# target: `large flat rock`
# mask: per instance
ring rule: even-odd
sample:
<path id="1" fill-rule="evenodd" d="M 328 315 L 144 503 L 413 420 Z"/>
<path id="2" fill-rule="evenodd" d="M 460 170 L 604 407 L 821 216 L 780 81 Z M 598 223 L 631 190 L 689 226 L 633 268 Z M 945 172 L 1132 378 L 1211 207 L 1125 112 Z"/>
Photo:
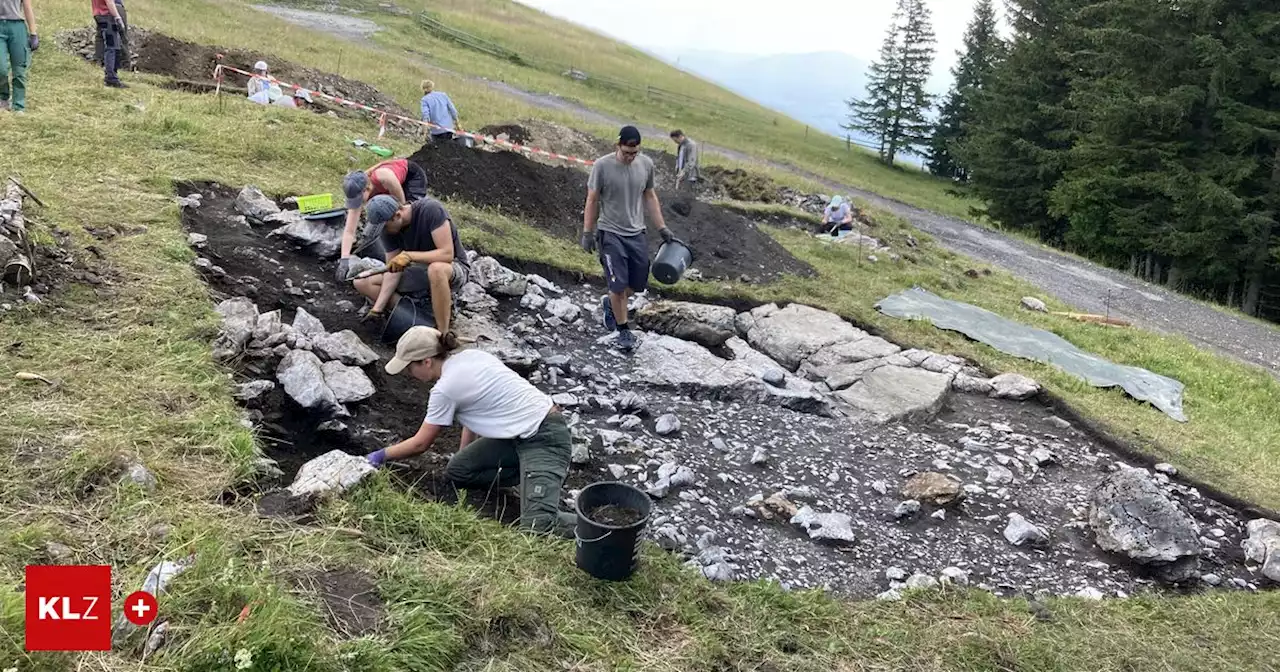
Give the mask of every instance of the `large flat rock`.
<path id="1" fill-rule="evenodd" d="M 729 307 L 678 301 L 658 301 L 650 303 L 636 312 L 637 324 L 644 330 L 692 341 L 708 347 L 718 347 L 735 335 L 735 311 Z"/>
<path id="2" fill-rule="evenodd" d="M 932 418 L 941 408 L 950 389 L 951 379 L 949 375 L 930 372 L 919 369 L 890 366 L 882 366 L 862 376 L 860 380 L 850 388 L 837 393 L 837 397 L 854 407 L 869 413 L 876 421 L 885 422 L 909 419 L 923 420 Z"/>
<path id="3" fill-rule="evenodd" d="M 638 379 L 656 386 L 679 389 L 691 393 L 697 393 L 707 398 L 719 398 L 734 396 L 734 388 L 753 387 L 763 385 L 752 368 L 737 360 L 726 360 L 718 357 L 701 345 L 674 337 L 658 334 L 646 334 L 641 340 L 633 356 L 635 374 Z"/>
<path id="4" fill-rule="evenodd" d="M 805 381 L 796 379 L 797 388 L 775 387 L 764 382 L 758 369 L 743 359 L 724 360 L 697 343 L 659 334 L 645 334 L 633 356 L 634 376 L 639 380 L 652 385 L 678 390 L 695 398 L 738 401 L 749 403 L 770 403 L 801 412 L 823 415 L 831 415 L 830 402 L 810 388 L 806 390 Z"/>
<path id="5" fill-rule="evenodd" d="M 833 344 L 859 340 L 867 336 L 866 332 L 856 328 L 833 313 L 798 304 L 791 304 L 782 309 L 771 304 L 754 309 L 748 316 L 736 321 L 739 327 L 746 327 L 746 341 L 792 371 L 797 370 L 802 362 L 822 349 Z"/>

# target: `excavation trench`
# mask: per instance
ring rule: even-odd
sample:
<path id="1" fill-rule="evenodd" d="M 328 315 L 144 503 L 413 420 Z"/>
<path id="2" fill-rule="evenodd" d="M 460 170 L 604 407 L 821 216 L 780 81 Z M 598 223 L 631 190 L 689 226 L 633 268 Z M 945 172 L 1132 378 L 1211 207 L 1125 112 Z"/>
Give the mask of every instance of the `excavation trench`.
<path id="1" fill-rule="evenodd" d="M 577 441 L 590 445 L 590 459 L 571 470 L 566 486 L 568 496 L 592 481 L 617 480 L 639 484 L 661 465 L 678 464 L 692 472 L 692 484 L 656 500 L 648 536 L 666 548 L 693 556 L 708 543 L 732 558 L 736 578 L 771 578 L 791 587 L 825 587 L 846 595 L 871 596 L 886 589 L 885 572 L 896 567 L 933 576 L 954 567 L 996 594 L 1073 594 L 1088 587 L 1119 596 L 1161 588 L 1144 570 L 1099 551 L 1082 519 L 1090 493 L 1111 465 L 1127 458 L 1078 427 L 1064 428 L 1044 405 L 954 393 L 935 420 L 875 425 L 800 413 L 773 405 L 646 384 L 639 364 L 609 348 L 589 307 L 600 299 L 599 285 L 547 267 L 502 260 L 520 273 L 535 271 L 561 286 L 564 298 L 581 309 L 570 321 L 553 327 L 544 313 L 520 305 L 519 299 L 498 297 L 490 319 L 545 358 L 529 376 L 544 391 L 578 397 L 568 411 Z M 363 299 L 333 281 L 333 265 L 266 233 L 272 228 L 239 223 L 233 205 L 236 191 L 214 184 L 183 184 L 178 193 L 202 192 L 201 206 L 183 209 L 186 229 L 209 237 L 197 254 L 210 262 L 200 265 L 214 297 L 248 296 L 262 312 L 279 309 L 287 323 L 299 307 L 318 318 L 330 333 L 350 328 L 377 352 L 382 361 L 363 368 L 377 391 L 372 398 L 349 405 L 351 416 L 334 424 L 297 406 L 277 388 L 246 409 L 263 436 L 264 449 L 285 474 L 279 481 L 258 483 L 259 491 L 287 484 L 302 462 L 333 449 L 361 455 L 413 434 L 423 420 L 429 388 L 406 378 L 386 376 L 379 365 L 392 355 L 375 329 L 357 319 Z M 1247 583 L 1255 578 L 1241 563 L 1242 513 L 1184 483 L 1173 483 L 1171 492 L 1220 547 L 1203 558 L 1201 571 Z M 850 514 L 856 542 L 845 545 L 818 544 L 787 521 L 745 517 L 740 511 L 754 494 L 792 493 L 797 505 Z M 916 515 L 895 519 L 898 491 L 910 473 L 941 469 L 979 490 L 958 507 L 925 507 Z M 440 440 L 438 451 L 393 467 L 400 482 L 427 498 L 451 504 L 458 495 L 442 471 L 460 436 L 454 430 Z M 1053 544 L 1039 548 L 1014 548 L 1002 536 L 1006 514 L 1017 511 L 1053 532 Z M 468 493 L 469 503 L 484 515 L 510 522 L 518 516 L 518 501 L 506 492 Z M 633 414 L 594 403 L 593 398 L 640 393 L 647 410 Z M 1037 447 L 1052 450 L 1057 462 L 1037 470 L 1005 457 Z M 271 379 L 275 363 L 243 360 L 235 368 L 238 380 Z M 1014 475 L 1011 484 L 991 485 L 983 466 L 999 457 Z M 673 435 L 657 435 L 657 418 L 674 414 L 683 426 Z M 751 453 L 762 446 L 769 453 L 766 466 L 750 464 Z M 749 301 L 729 300 L 735 311 L 753 307 Z M 307 511 L 284 508 L 286 516 L 305 516 Z M 429 174 L 444 174 L 438 160 Z M 258 506 L 281 506 L 264 498 Z"/>

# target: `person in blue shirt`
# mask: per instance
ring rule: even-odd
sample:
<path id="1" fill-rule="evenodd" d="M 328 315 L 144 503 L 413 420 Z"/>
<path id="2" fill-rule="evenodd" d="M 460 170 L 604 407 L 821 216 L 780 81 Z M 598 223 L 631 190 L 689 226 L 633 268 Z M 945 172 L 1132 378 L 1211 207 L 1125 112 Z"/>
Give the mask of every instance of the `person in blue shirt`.
<path id="1" fill-rule="evenodd" d="M 423 96 L 421 100 L 421 119 L 435 125 L 429 129 L 431 140 L 436 141 L 447 141 L 453 139 L 459 116 L 458 111 L 449 97 L 446 93 L 434 90 L 434 82 L 430 80 L 423 80 L 422 85 Z"/>

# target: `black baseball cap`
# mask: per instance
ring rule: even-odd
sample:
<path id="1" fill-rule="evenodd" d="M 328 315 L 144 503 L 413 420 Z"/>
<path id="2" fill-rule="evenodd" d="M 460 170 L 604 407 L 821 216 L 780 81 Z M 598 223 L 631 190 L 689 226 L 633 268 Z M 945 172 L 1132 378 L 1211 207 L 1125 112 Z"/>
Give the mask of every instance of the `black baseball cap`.
<path id="1" fill-rule="evenodd" d="M 633 146 L 641 144 L 641 136 L 640 131 L 634 126 L 628 125 L 621 128 L 619 134 L 618 143 L 622 145 Z"/>

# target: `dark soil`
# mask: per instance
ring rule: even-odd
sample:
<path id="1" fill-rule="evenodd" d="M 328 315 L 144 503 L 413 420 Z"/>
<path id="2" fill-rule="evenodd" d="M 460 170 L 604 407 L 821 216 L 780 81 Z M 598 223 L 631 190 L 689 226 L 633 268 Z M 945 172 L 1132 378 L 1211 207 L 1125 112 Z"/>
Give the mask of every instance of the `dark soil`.
<path id="1" fill-rule="evenodd" d="M 281 308 L 284 320 L 291 323 L 295 309 L 302 307 L 321 320 L 329 331 L 353 330 L 386 360 L 394 351 L 378 342 L 378 329 L 360 323 L 356 312 L 335 304 L 349 300 L 357 309 L 365 300 L 349 288 L 337 288 L 333 283 L 333 266 L 264 236 L 270 231 L 235 224 L 234 190 L 212 183 L 180 184 L 178 194 L 184 196 L 199 190 L 204 196 L 202 207 L 182 212 L 185 229 L 210 236 L 201 254 L 225 271 L 225 275 L 204 274 L 215 302 L 234 295 L 252 298 L 263 312 Z M 388 376 L 379 362 L 363 368 L 378 391 L 371 399 L 349 406 L 353 414 L 334 428 L 320 428 L 325 419 L 300 408 L 278 388 L 252 404 L 249 412 L 256 418 L 266 456 L 277 461 L 287 485 L 305 461 L 335 449 L 360 455 L 385 447 L 416 432 L 424 417 L 430 387 L 407 376 Z M 462 435 L 453 427 L 441 435 L 433 451 L 406 463 L 392 463 L 391 470 L 407 487 L 434 501 L 455 503 L 460 493 L 443 474 L 448 455 L 455 450 Z M 518 497 L 496 488 L 492 491 L 468 491 L 465 502 L 487 516 L 509 523 L 518 520 L 520 508 Z M 294 498 L 282 491 L 266 494 L 256 502 L 258 514 L 309 523 L 313 507 L 309 500 Z M 271 367 L 245 361 L 238 372 L 237 382 L 273 377 Z M 304 295 L 292 294 L 286 281 Z"/>
<path id="2" fill-rule="evenodd" d="M 257 512 L 263 517 L 281 518 L 300 523 L 308 523 L 314 520 L 313 514 L 317 504 L 312 497 L 294 497 L 286 490 L 277 490 L 260 497 L 256 503 Z"/>
<path id="3" fill-rule="evenodd" d="M 263 60 L 269 64 L 271 74 L 284 81 L 313 90 L 357 101 L 413 118 L 415 114 L 399 106 L 395 101 L 368 84 L 286 61 L 269 53 L 202 45 L 175 39 L 159 33 L 131 27 L 129 37 L 134 66 L 137 71 L 168 76 L 190 82 L 213 82 L 213 70 L 219 63 L 249 72 L 256 61 Z M 59 39 L 67 49 L 87 59 L 93 57 L 93 29 L 87 27 L 62 34 Z M 243 88 L 247 78 L 237 73 L 227 73 L 223 86 Z M 196 87 L 189 85 L 178 85 L 190 91 Z"/>
<path id="4" fill-rule="evenodd" d="M 327 621 L 333 630 L 349 638 L 356 638 L 378 632 L 386 619 L 385 605 L 374 584 L 368 576 L 356 570 L 346 568 L 312 573 L 298 577 L 297 582 L 299 588 L 315 594 L 321 600 Z"/>
<path id="5" fill-rule="evenodd" d="M 606 504 L 594 508 L 586 512 L 587 518 L 596 523 L 617 527 L 624 527 L 632 525 L 643 519 L 643 513 L 637 509 L 611 504 Z"/>
<path id="6" fill-rule="evenodd" d="M 545 165 L 511 152 L 476 151 L 454 144 L 426 144 L 410 158 L 426 168 L 430 191 L 436 195 L 459 199 L 517 217 L 557 237 L 577 241 L 581 233 L 587 176 L 582 170 Z M 753 282 L 767 282 L 788 274 L 811 276 L 816 272 L 810 266 L 794 257 L 750 220 L 736 212 L 670 192 L 660 191 L 665 221 L 676 235 L 695 251 L 694 265 L 708 278 L 746 279 Z M 655 250 L 661 239 L 651 227 L 648 233 L 651 249 Z"/>
<path id="7" fill-rule="evenodd" d="M 199 252 L 225 271 L 225 275 L 205 274 L 215 302 L 235 295 L 254 299 L 261 312 L 281 309 L 285 321 L 290 323 L 297 308 L 302 307 L 321 320 L 330 332 L 351 329 L 386 359 L 393 353 L 378 342 L 380 334 L 376 327 L 360 323 L 356 311 L 336 304 L 346 300 L 358 308 L 365 300 L 351 289 L 333 286 L 333 263 L 322 261 L 267 237 L 268 228 L 257 229 L 237 224 L 233 204 L 236 192 L 216 184 L 198 183 L 179 185 L 178 193 L 185 196 L 197 190 L 204 194 L 202 207 L 182 211 L 185 229 L 208 235 L 207 247 Z M 406 376 L 388 376 L 377 362 L 364 369 L 378 391 L 373 398 L 351 406 L 352 418 L 342 419 L 337 429 L 319 429 L 325 419 L 300 408 L 278 388 L 262 398 L 253 411 L 261 415 L 259 422 L 267 455 L 276 460 L 289 480 L 306 460 L 335 449 L 361 455 L 415 434 L 425 414 L 429 388 Z M 241 367 L 239 382 L 270 377 L 272 365 L 246 361 Z M 461 436 L 454 430 L 441 438 L 442 446 L 456 442 Z"/>
<path id="8" fill-rule="evenodd" d="M 781 228 L 789 228 L 801 230 L 806 232 L 815 233 L 819 231 L 826 232 L 827 228 L 823 226 L 817 221 L 779 212 L 763 212 L 740 209 L 731 204 L 723 206 L 737 211 L 757 222 Z"/>
<path id="9" fill-rule="evenodd" d="M 531 138 L 530 132 L 520 125 L 512 124 L 504 125 L 492 125 L 481 128 L 479 133 L 495 137 L 505 133 L 508 137 L 508 141 L 518 144 L 524 145 L 530 142 Z"/>

